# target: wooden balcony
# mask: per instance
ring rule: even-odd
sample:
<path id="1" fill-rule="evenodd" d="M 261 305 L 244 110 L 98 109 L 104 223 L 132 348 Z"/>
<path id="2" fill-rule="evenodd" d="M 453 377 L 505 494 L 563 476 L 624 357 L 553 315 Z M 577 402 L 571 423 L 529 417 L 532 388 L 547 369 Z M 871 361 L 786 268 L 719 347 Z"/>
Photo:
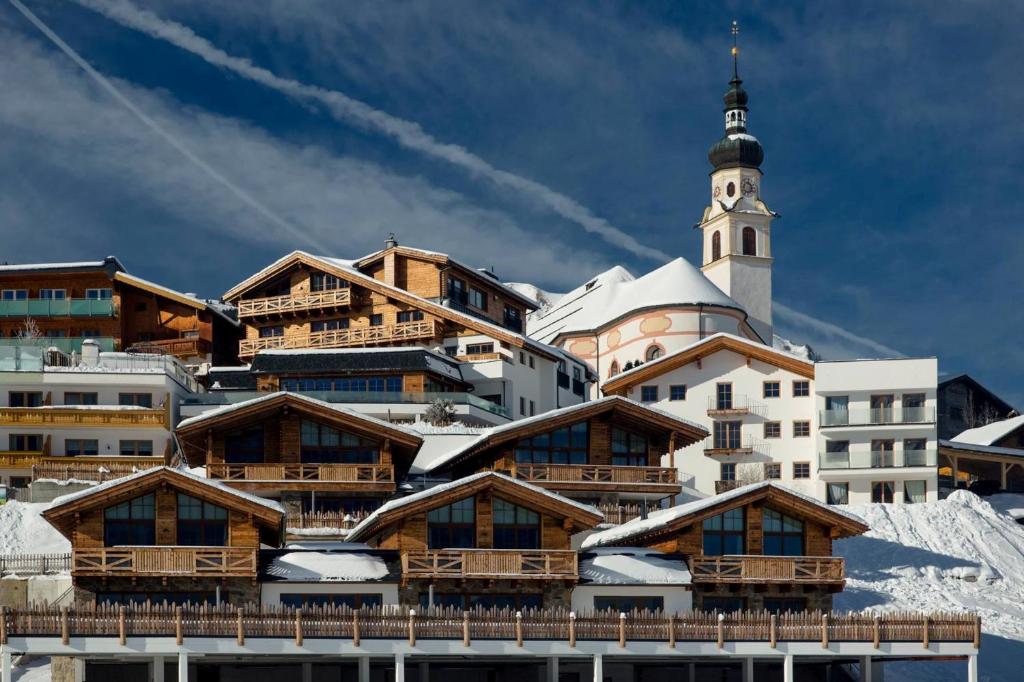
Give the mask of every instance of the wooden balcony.
<path id="1" fill-rule="evenodd" d="M 281 316 L 303 311 L 336 308 L 350 305 L 352 291 L 348 288 L 323 291 L 243 300 L 237 302 L 239 319 L 260 317 Z"/>
<path id="2" fill-rule="evenodd" d="M 152 427 L 169 429 L 169 418 L 167 409 L 117 409 L 84 407 L 0 407 L 0 426 L 7 427 L 125 427 L 129 428 Z"/>
<path id="3" fill-rule="evenodd" d="M 574 581 L 578 579 L 577 552 L 570 550 L 535 550 L 531 549 L 515 550 L 483 549 L 448 549 L 402 553 L 403 579 L 470 578 L 493 579 L 553 579 Z"/>
<path id="4" fill-rule="evenodd" d="M 212 344 L 210 340 L 196 337 L 188 338 L 164 339 L 136 343 L 129 347 L 130 352 L 150 353 L 174 356 L 182 360 L 197 357 L 205 356 L 212 352 Z"/>
<path id="5" fill-rule="evenodd" d="M 614 486 L 615 490 L 623 492 L 642 492 L 663 493 L 667 495 L 678 493 L 681 489 L 678 480 L 678 473 L 675 468 L 601 465 L 525 464 L 515 464 L 514 477 L 549 489 L 564 490 L 609 490 L 608 486 Z"/>
<path id="6" fill-rule="evenodd" d="M 777 556 L 746 555 L 742 556 L 696 556 L 690 558 L 690 571 L 694 583 L 777 583 L 841 585 L 845 582 L 844 560 L 840 557 L 797 557 Z"/>
<path id="7" fill-rule="evenodd" d="M 140 471 L 158 467 L 164 465 L 164 458 L 160 456 L 148 456 L 98 457 L 90 456 L 58 457 L 39 457 L 38 462 L 31 465 L 33 482 L 41 479 L 61 481 L 75 480 L 103 482 L 123 477 Z"/>
<path id="8" fill-rule="evenodd" d="M 239 345 L 239 357 L 251 357 L 261 350 L 278 349 L 307 349 L 357 347 L 429 340 L 439 338 L 443 332 L 443 325 L 440 321 L 425 320 L 413 322 L 326 331 L 290 336 L 280 336 L 240 340 Z"/>
<path id="9" fill-rule="evenodd" d="M 151 576 L 230 577 L 255 577 L 257 569 L 257 550 L 252 548 L 163 546 L 146 546 L 142 547 L 118 547 L 74 550 L 72 556 L 72 575 L 110 577 L 116 576 L 139 577 Z"/>
<path id="10" fill-rule="evenodd" d="M 0 451 L 0 468 L 7 469 L 30 469 L 39 462 L 44 455 L 42 451 L 8 451 Z"/>
<path id="11" fill-rule="evenodd" d="M 216 463 L 207 465 L 207 475 L 211 478 L 220 479 L 236 487 L 249 489 L 272 488 L 279 490 L 301 490 L 314 487 L 318 490 L 339 490 L 377 492 L 391 492 L 395 490 L 394 466 L 389 464 L 307 464 L 293 463 L 231 464 Z"/>

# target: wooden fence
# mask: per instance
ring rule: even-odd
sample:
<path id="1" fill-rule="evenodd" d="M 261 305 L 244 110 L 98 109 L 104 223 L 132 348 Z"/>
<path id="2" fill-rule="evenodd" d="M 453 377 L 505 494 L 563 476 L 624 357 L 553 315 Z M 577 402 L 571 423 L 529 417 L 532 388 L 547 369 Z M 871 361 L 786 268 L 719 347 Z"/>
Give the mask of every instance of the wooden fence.
<path id="1" fill-rule="evenodd" d="M 407 639 L 462 640 L 467 647 L 474 640 L 532 640 L 565 641 L 574 647 L 579 640 L 616 641 L 624 648 L 629 641 L 663 642 L 675 647 L 676 642 L 716 642 L 721 649 L 725 642 L 798 642 L 867 642 L 878 648 L 882 642 L 920 642 L 924 648 L 932 642 L 961 642 L 980 646 L 980 617 L 966 613 L 888 613 L 882 614 L 809 612 L 779 615 L 748 612 L 725 614 L 695 612 L 673 615 L 646 611 L 627 614 L 609 611 L 572 613 L 562 610 L 528 610 L 522 613 L 507 609 L 465 611 L 448 608 L 435 608 L 420 612 L 396 606 L 380 606 L 355 610 L 341 605 L 293 609 L 288 607 L 180 606 L 105 605 L 75 610 L 59 608 L 0 609 L 0 644 L 7 644 L 9 637 L 60 636 L 65 643 L 73 636 L 119 637 L 122 645 L 129 636 L 174 636 L 179 644 L 187 637 L 235 638 L 242 645 L 247 637 L 294 639 L 300 647 L 304 638 L 350 639 L 357 647 L 361 639 Z"/>
<path id="2" fill-rule="evenodd" d="M 674 485 L 678 480 L 678 472 L 676 468 L 656 467 L 593 465 L 534 464 L 516 464 L 515 473 L 516 478 L 536 483 L 598 483 Z"/>
<path id="3" fill-rule="evenodd" d="M 316 529 L 325 528 L 347 530 L 351 529 L 368 516 L 370 512 L 365 510 L 358 510 L 353 512 L 333 511 L 289 513 L 286 518 L 286 527 L 298 529 Z"/>
<path id="4" fill-rule="evenodd" d="M 18 574 L 23 575 L 37 575 L 69 572 L 71 567 L 71 553 L 62 554 L 30 554 L 0 555 L 0 575 Z"/>

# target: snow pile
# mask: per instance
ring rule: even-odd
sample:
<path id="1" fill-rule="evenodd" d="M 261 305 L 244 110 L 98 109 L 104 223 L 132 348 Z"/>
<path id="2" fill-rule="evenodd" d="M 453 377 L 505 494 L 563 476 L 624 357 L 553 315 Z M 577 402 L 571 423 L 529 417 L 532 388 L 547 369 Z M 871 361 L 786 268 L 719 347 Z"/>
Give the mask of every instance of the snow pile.
<path id="1" fill-rule="evenodd" d="M 364 552 L 353 551 L 339 552 L 298 551 L 288 553 L 273 559 L 267 569 L 267 574 L 277 579 L 294 582 L 359 582 L 380 580 L 388 575 L 387 565 L 381 557 Z M 362 544 L 364 550 L 370 549 Z"/>
<path id="2" fill-rule="evenodd" d="M 539 306 L 538 312 L 542 313 L 554 306 L 565 294 L 546 291 L 532 284 L 528 283 L 508 282 L 507 286 L 521 294 L 537 302 Z"/>
<path id="3" fill-rule="evenodd" d="M 71 549 L 70 542 L 41 517 L 41 513 L 49 507 L 49 503 L 30 503 L 15 501 L 10 501 L 0 507 L 0 555 L 23 554 L 46 554 L 69 553 Z"/>
<path id="4" fill-rule="evenodd" d="M 865 535 L 836 541 L 835 554 L 846 557 L 847 583 L 845 591 L 836 595 L 834 605 L 837 610 L 869 610 L 974 611 L 982 617 L 984 636 L 981 659 L 981 674 L 993 682 L 1008 682 L 1021 679 L 1017 661 L 1024 658 L 1024 527 L 996 508 L 1017 509 L 1024 506 L 1022 496 L 995 495 L 990 502 L 961 490 L 938 502 L 907 505 L 862 505 L 846 507 L 872 527 Z M 886 665 L 886 679 L 901 682 L 961 680 L 966 676 L 962 665 L 920 663 Z"/>

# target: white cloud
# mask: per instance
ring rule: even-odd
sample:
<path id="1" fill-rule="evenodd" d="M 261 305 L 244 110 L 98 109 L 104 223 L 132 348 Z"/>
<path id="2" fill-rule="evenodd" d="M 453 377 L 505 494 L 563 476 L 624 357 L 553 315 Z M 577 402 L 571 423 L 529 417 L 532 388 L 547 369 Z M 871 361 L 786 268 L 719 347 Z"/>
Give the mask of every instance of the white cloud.
<path id="1" fill-rule="evenodd" d="M 904 353 L 872 339 L 851 332 L 837 325 L 800 312 L 776 301 L 772 306 L 777 334 L 799 344 L 809 344 L 823 359 L 849 359 L 853 358 L 904 357 Z"/>

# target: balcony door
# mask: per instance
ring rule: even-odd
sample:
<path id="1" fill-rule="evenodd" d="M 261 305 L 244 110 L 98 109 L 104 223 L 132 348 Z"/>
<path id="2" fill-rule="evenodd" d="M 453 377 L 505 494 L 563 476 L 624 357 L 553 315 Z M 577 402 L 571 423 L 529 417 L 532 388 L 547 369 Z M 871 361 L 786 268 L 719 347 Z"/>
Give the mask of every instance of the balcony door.
<path id="1" fill-rule="evenodd" d="M 155 521 L 155 495 L 151 493 L 104 509 L 104 547 L 126 546 L 151 546 L 156 544 Z"/>
<path id="2" fill-rule="evenodd" d="M 475 502 L 475 498 L 469 497 L 446 506 L 430 510 L 427 514 L 427 525 L 428 549 L 465 548 L 476 548 Z"/>
<path id="3" fill-rule="evenodd" d="M 177 498 L 177 544 L 188 546 L 222 547 L 227 545 L 228 535 L 228 513 L 226 509 L 193 497 L 178 493 Z"/>
<path id="4" fill-rule="evenodd" d="M 264 430 L 262 426 L 256 426 L 227 433 L 224 439 L 224 462 L 231 464 L 264 463 Z"/>
<path id="5" fill-rule="evenodd" d="M 733 388 L 731 383 L 718 383 L 716 391 L 716 409 L 721 410 L 733 409 Z"/>
<path id="6" fill-rule="evenodd" d="M 763 554 L 769 556 L 804 556 L 805 536 L 805 529 L 802 521 L 771 509 L 765 508 L 763 515 Z"/>
<path id="7" fill-rule="evenodd" d="M 849 401 L 848 396 L 826 396 L 825 401 L 826 416 L 825 416 L 824 425 L 844 425 L 849 423 L 849 412 L 848 405 Z"/>
<path id="8" fill-rule="evenodd" d="M 741 446 L 741 427 L 742 423 L 740 421 L 720 422 L 715 421 L 714 426 L 713 444 L 715 449 L 739 449 Z"/>
<path id="9" fill-rule="evenodd" d="M 893 394 L 882 394 L 878 395 L 872 395 L 870 399 L 871 419 L 871 423 L 892 423 L 894 416 L 893 412 L 894 398 Z"/>
<path id="10" fill-rule="evenodd" d="M 741 508 L 729 510 L 719 515 L 704 520 L 702 526 L 702 546 L 703 554 L 707 556 L 740 555 L 745 554 L 745 510 Z"/>
<path id="11" fill-rule="evenodd" d="M 380 448 L 378 442 L 349 433 L 309 420 L 302 420 L 301 425 L 301 459 L 302 463 L 378 464 L 380 460 Z"/>
<path id="12" fill-rule="evenodd" d="M 493 548 L 498 549 L 541 549 L 541 532 L 540 515 L 534 511 L 497 498 L 493 502 Z"/>
<path id="13" fill-rule="evenodd" d="M 895 466 L 894 453 L 894 449 L 895 441 L 890 439 L 888 440 L 871 440 L 872 464 L 872 468 L 889 467 Z"/>

